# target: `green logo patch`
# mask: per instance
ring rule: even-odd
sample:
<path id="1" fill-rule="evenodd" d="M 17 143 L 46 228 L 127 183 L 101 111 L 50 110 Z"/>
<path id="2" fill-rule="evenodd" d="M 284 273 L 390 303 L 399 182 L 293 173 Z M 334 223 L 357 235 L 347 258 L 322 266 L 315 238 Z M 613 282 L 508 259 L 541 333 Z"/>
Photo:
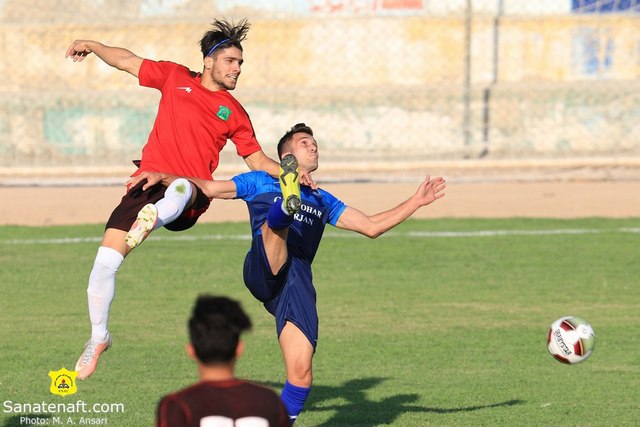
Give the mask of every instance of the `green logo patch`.
<path id="1" fill-rule="evenodd" d="M 216 116 L 225 121 L 229 120 L 228 119 L 231 114 L 231 110 L 226 106 L 220 105 Z"/>

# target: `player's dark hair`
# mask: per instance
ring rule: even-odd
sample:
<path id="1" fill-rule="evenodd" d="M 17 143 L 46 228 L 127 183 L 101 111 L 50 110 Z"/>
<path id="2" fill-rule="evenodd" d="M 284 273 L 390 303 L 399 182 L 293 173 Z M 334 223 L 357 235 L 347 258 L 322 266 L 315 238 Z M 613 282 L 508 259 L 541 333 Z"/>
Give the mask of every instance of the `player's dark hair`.
<path id="1" fill-rule="evenodd" d="M 238 302 L 225 297 L 219 297 L 207 295 L 203 295 L 198 297 L 193 308 L 192 316 L 188 323 L 190 339 L 198 359 L 204 364 L 227 363 L 233 360 L 241 333 L 252 328 L 251 321 Z"/>
<path id="2" fill-rule="evenodd" d="M 286 151 L 288 147 L 288 143 L 291 141 L 294 134 L 303 132 L 313 136 L 313 132 L 311 128 L 304 123 L 298 123 L 286 132 L 280 139 L 277 146 L 278 157 L 281 158 L 284 151 Z"/>
<path id="3" fill-rule="evenodd" d="M 206 32 L 200 41 L 200 45 L 203 58 L 213 55 L 214 60 L 218 52 L 229 47 L 236 47 L 242 51 L 242 47 L 241 42 L 245 40 L 250 27 L 250 25 L 245 18 L 236 24 L 217 19 L 212 22 L 212 29 Z"/>

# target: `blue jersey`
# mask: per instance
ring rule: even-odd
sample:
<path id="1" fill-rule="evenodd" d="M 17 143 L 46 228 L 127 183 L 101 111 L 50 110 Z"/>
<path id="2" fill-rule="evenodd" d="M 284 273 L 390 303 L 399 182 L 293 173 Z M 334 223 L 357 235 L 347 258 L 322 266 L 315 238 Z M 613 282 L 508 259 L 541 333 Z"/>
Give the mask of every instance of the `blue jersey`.
<path id="1" fill-rule="evenodd" d="M 288 234 L 287 246 L 290 256 L 304 259 L 310 264 L 313 260 L 319 246 L 326 223 L 334 226 L 347 206 L 331 194 L 321 189 L 314 190 L 306 186 L 301 186 L 301 209 L 295 216 Z M 248 206 L 253 237 L 261 233 L 260 229 L 266 220 L 268 210 L 275 200 L 281 200 L 282 196 L 278 180 L 272 177 L 263 171 L 253 171 L 233 177 L 237 192 L 236 197 L 245 201 Z"/>

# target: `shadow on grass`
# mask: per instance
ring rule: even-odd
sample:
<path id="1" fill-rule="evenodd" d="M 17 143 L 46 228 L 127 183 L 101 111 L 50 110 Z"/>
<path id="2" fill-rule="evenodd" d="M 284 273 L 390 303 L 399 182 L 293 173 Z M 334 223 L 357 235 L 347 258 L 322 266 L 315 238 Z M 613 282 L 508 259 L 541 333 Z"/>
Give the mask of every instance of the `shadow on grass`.
<path id="1" fill-rule="evenodd" d="M 12 416 L 5 420 L 2 427 L 16 427 L 28 425 L 50 425 L 52 422 L 52 418 L 51 414 L 35 414 L 24 414 Z"/>
<path id="2" fill-rule="evenodd" d="M 486 409 L 519 405 L 524 404 L 523 400 L 517 399 L 480 405 L 454 407 L 450 408 L 421 406 L 414 404 L 420 399 L 420 395 L 415 393 L 400 394 L 375 401 L 369 399 L 366 392 L 380 385 L 385 379 L 373 377 L 369 378 L 352 380 L 339 387 L 334 387 L 319 385 L 314 385 L 305 406 L 303 411 L 323 411 L 332 410 L 337 411 L 328 420 L 318 427 L 324 427 L 344 425 L 379 425 L 392 424 L 401 415 L 407 413 L 431 413 L 442 414 L 468 412 Z M 273 389 L 282 385 L 269 384 Z M 330 403 L 337 400 L 341 403 Z"/>

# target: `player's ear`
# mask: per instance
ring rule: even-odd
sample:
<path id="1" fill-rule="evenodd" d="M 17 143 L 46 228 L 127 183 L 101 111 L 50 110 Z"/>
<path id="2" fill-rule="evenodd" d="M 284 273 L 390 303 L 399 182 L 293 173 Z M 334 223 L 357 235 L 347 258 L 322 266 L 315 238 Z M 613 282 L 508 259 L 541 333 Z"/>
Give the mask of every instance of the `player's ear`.
<path id="1" fill-rule="evenodd" d="M 235 355 L 235 359 L 239 359 L 243 354 L 245 349 L 244 342 L 240 340 L 237 345 Z"/>
<path id="2" fill-rule="evenodd" d="M 195 350 L 192 343 L 190 342 L 185 345 L 185 350 L 189 357 L 194 360 L 197 361 L 198 361 Z"/>
<path id="3" fill-rule="evenodd" d="M 214 61 L 212 57 L 208 56 L 203 59 L 205 69 L 209 69 L 213 68 L 213 65 Z"/>

